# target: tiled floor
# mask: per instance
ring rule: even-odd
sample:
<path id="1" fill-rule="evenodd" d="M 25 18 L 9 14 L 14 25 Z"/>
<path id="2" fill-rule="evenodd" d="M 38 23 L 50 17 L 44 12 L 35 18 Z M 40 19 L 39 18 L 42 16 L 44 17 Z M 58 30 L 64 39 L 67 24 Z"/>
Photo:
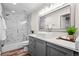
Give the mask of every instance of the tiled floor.
<path id="1" fill-rule="evenodd" d="M 25 49 L 21 48 L 19 49 L 17 49 L 9 51 L 2 53 L 2 56 L 30 56 L 32 55 L 28 52 L 23 50 Z"/>

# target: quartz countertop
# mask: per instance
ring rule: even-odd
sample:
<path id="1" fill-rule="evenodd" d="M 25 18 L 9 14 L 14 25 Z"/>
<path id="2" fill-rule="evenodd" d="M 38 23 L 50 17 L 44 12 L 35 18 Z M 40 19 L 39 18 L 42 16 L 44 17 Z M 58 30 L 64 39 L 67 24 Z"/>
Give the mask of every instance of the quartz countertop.
<path id="1" fill-rule="evenodd" d="M 63 35 L 67 35 L 63 33 L 52 33 L 54 34 L 45 33 L 38 33 L 40 34 L 36 33 L 38 34 L 30 34 L 29 36 L 37 38 L 44 41 L 49 42 L 62 47 L 69 49 L 74 51 L 79 52 L 75 47 L 75 42 L 65 41 L 67 40 L 55 39 L 59 36 L 61 36 L 61 34 Z"/>

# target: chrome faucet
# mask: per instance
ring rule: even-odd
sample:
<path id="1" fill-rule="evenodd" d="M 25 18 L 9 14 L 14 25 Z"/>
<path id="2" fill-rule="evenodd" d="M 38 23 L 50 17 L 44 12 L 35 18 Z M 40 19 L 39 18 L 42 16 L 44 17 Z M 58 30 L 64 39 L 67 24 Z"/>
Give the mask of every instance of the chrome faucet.
<path id="1" fill-rule="evenodd" d="M 53 23 L 51 27 L 48 26 L 50 25 L 46 25 L 46 31 L 49 32 L 53 30 L 54 25 Z"/>

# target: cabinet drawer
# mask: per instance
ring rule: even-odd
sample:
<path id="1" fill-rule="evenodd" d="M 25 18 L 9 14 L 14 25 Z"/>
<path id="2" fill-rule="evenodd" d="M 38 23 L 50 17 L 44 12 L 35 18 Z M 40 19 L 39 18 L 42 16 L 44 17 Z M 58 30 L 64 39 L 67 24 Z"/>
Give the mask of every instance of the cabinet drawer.
<path id="1" fill-rule="evenodd" d="M 73 51 L 65 48 L 63 47 L 61 47 L 51 43 L 47 43 L 47 46 L 53 49 L 55 49 L 61 52 L 62 53 L 63 53 L 69 56 L 72 55 L 73 55 Z"/>
<path id="2" fill-rule="evenodd" d="M 39 42 L 41 44 L 46 44 L 46 42 L 40 39 L 36 38 L 35 41 Z"/>

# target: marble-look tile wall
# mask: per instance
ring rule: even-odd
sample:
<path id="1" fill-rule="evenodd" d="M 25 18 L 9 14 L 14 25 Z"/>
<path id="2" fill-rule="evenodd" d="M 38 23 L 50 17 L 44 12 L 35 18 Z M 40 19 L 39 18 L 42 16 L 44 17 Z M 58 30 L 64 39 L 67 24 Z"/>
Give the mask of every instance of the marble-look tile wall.
<path id="1" fill-rule="evenodd" d="M 11 44 L 14 43 L 12 44 L 26 40 L 26 37 L 25 36 L 27 32 L 27 23 L 23 24 L 20 23 L 23 21 L 27 21 L 27 19 L 25 18 L 27 18 L 25 14 L 18 14 L 14 13 L 16 14 L 11 14 L 8 16 L 6 16 L 6 22 L 7 28 L 6 32 L 7 30 L 6 36 L 7 34 L 7 40 L 6 38 L 5 44 Z"/>

